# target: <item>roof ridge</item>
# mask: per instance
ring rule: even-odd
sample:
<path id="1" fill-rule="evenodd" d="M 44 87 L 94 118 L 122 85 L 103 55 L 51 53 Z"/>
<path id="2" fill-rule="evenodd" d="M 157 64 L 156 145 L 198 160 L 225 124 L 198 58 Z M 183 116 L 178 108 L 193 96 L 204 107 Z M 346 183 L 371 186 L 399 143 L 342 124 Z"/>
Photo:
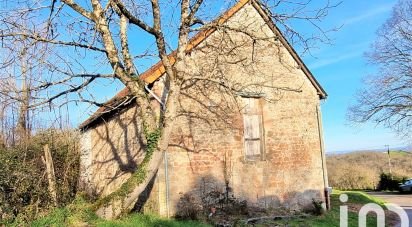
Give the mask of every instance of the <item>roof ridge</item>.
<path id="1" fill-rule="evenodd" d="M 153 82 L 166 72 L 161 60 L 147 70 L 141 74 L 140 73 L 140 78 L 144 80 L 145 82 L 149 83 Z M 188 46 L 185 52 L 189 52 L 199 45 L 203 41 L 211 34 L 216 30 L 216 27 L 212 27 L 200 31 L 193 36 L 188 42 Z M 233 6 L 226 11 L 212 22 L 212 24 L 216 23 L 216 24 L 220 25 L 224 23 L 243 7 L 244 5 L 253 0 L 240 0 Z M 175 62 L 175 57 L 176 51 L 174 51 L 168 55 L 172 64 Z"/>

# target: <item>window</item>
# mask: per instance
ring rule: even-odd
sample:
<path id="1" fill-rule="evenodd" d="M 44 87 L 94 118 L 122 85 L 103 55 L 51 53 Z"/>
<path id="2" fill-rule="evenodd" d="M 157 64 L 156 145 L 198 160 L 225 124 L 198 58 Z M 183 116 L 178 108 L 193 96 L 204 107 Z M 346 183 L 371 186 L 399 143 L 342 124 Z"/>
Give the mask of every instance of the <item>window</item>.
<path id="1" fill-rule="evenodd" d="M 244 107 L 243 111 L 244 133 L 244 146 L 245 158 L 248 160 L 259 160 L 263 158 L 264 150 L 263 125 L 262 113 L 261 109 L 260 100 L 259 98 L 243 97 Z"/>

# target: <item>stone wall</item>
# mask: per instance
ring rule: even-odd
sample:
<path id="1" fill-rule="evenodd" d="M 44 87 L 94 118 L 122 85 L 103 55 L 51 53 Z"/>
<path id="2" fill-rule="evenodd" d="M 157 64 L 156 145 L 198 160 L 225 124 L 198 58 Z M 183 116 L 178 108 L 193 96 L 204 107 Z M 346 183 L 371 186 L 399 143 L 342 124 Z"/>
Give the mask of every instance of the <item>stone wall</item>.
<path id="1" fill-rule="evenodd" d="M 183 195 L 190 194 L 199 198 L 212 190 L 224 191 L 229 189 L 236 197 L 247 200 L 249 204 L 267 208 L 272 207 L 285 207 L 292 210 L 302 208 L 311 204 L 312 199 L 324 200 L 323 192 L 327 184 L 324 171 L 320 123 L 318 119 L 319 97 L 316 89 L 286 49 L 254 8 L 247 4 L 226 23 L 232 29 L 216 31 L 193 51 L 186 63 L 187 68 L 183 75 L 192 78 L 185 83 L 180 103 L 179 113 L 167 152 L 168 156 L 159 171 L 149 198 L 149 203 L 152 208 L 158 206 L 155 210 L 164 216 L 173 215 L 178 211 L 178 205 Z M 90 181 L 98 194 L 108 194 L 120 185 L 138 165 L 143 155 L 136 135 L 140 132 L 135 107 L 131 106 L 122 113 L 116 115 L 91 129 L 92 159 L 92 172 Z M 260 159 L 250 160 L 245 157 L 243 111 L 245 107 L 240 96 L 252 96 L 259 99 L 259 106 L 262 119 L 262 137 L 264 145 Z M 162 98 L 163 80 L 158 80 L 152 89 Z M 221 88 L 224 80 L 226 89 Z"/>
<path id="2" fill-rule="evenodd" d="M 144 156 L 144 151 L 141 149 L 138 134 L 141 133 L 141 127 L 137 115 L 137 107 L 131 106 L 116 114 L 109 119 L 105 120 L 101 123 L 87 130 L 86 133 L 90 133 L 89 137 L 85 137 L 90 145 L 92 151 L 88 155 L 91 159 L 91 165 L 89 168 L 89 176 L 88 180 L 90 183 L 88 190 L 99 195 L 106 195 L 110 193 L 120 186 L 138 167 Z"/>
<path id="3" fill-rule="evenodd" d="M 229 20 L 228 24 L 235 30 L 241 30 L 248 35 L 241 35 L 235 32 L 216 32 L 197 48 L 201 51 L 195 51 L 188 63 L 191 67 L 187 73 L 201 71 L 205 77 L 220 78 L 222 75 L 238 84 L 246 85 L 254 83 L 265 86 L 259 90 L 262 109 L 265 147 L 261 160 L 248 161 L 245 157 L 242 111 L 243 106 L 239 98 L 232 103 L 221 103 L 222 91 L 215 91 L 209 87 L 207 92 L 190 89 L 184 92 L 188 94 L 181 99 L 182 117 L 175 123 L 176 129 L 169 150 L 169 172 L 171 213 L 175 213 L 182 193 L 192 193 L 200 196 L 208 191 L 217 189 L 224 192 L 227 182 L 236 197 L 245 199 L 251 204 L 263 207 L 285 207 L 291 209 L 300 209 L 311 204 L 312 199 L 324 200 L 323 192 L 328 183 L 324 181 L 323 157 L 318 118 L 319 98 L 316 90 L 284 47 L 275 39 L 267 39 L 262 38 L 274 36 L 272 32 L 252 6 L 247 5 Z M 225 72 L 214 72 L 214 62 L 219 62 L 219 66 Z M 234 56 L 227 55 L 227 49 L 238 48 Z M 212 123 L 202 119 L 213 119 Z M 214 45 L 222 42 L 223 47 Z M 255 40 L 249 40 L 252 33 Z M 226 43 L 229 38 L 233 44 Z M 191 112 L 197 112 L 196 116 Z"/>

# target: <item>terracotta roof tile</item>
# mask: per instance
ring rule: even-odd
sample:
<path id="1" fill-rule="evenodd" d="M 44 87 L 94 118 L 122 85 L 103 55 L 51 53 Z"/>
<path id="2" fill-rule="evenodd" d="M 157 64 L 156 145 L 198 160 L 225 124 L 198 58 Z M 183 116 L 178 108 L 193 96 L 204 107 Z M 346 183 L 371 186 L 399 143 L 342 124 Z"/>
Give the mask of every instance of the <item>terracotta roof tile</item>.
<path id="1" fill-rule="evenodd" d="M 97 120 L 105 114 L 109 113 L 114 110 L 128 104 L 132 101 L 132 96 L 131 98 L 129 88 L 125 87 L 112 98 L 105 103 L 104 105 L 97 109 L 93 115 L 92 115 L 79 126 L 80 129 L 83 129 L 89 126 L 89 125 Z"/>

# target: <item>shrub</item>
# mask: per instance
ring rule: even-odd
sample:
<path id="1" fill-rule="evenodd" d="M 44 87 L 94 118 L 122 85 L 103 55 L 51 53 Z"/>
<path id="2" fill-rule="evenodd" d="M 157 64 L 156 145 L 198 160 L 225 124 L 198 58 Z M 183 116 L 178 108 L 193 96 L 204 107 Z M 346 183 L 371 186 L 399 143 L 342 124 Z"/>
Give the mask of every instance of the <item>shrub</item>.
<path id="1" fill-rule="evenodd" d="M 380 178 L 380 179 L 377 190 L 385 190 L 394 191 L 399 189 L 399 184 L 403 183 L 407 178 L 406 177 L 398 176 L 394 176 L 393 174 L 387 173 L 381 173 Z"/>
<path id="2" fill-rule="evenodd" d="M 319 200 L 312 199 L 313 211 L 314 214 L 317 215 L 322 215 L 325 211 L 325 210 L 322 204 L 323 204 L 323 201 Z"/>
<path id="3" fill-rule="evenodd" d="M 361 189 L 375 189 L 377 184 L 379 180 L 377 175 L 373 169 L 358 165 L 347 163 L 342 162 L 328 169 L 329 177 L 329 184 L 335 188 L 346 190 Z"/>
<path id="4" fill-rule="evenodd" d="M 203 206 L 201 205 L 201 201 L 195 195 L 188 193 L 184 194 L 181 194 L 181 196 L 178 204 L 177 205 L 177 209 L 176 218 L 180 220 L 198 220 L 200 214 L 203 210 Z"/>
<path id="5" fill-rule="evenodd" d="M 202 195 L 201 197 L 203 205 L 206 209 L 206 211 L 210 211 L 212 208 L 216 208 L 218 211 L 227 215 L 238 214 L 246 214 L 248 213 L 248 209 L 247 202 L 244 200 L 239 199 L 234 196 L 231 192 L 230 188 L 229 187 L 228 191 L 222 191 L 215 189 L 203 194 Z"/>
<path id="6" fill-rule="evenodd" d="M 47 178 L 45 174 L 45 165 L 43 162 L 44 153 L 43 148 L 43 144 L 49 144 L 53 159 L 55 169 L 58 203 L 61 207 L 72 201 L 77 191 L 77 184 L 79 164 L 79 156 L 77 150 L 77 133 L 73 131 L 64 131 L 48 130 L 39 132 L 26 142 L 12 147 L 0 147 L 0 225 L 12 222 L 27 223 L 54 205 L 47 190 L 48 186 Z"/>

